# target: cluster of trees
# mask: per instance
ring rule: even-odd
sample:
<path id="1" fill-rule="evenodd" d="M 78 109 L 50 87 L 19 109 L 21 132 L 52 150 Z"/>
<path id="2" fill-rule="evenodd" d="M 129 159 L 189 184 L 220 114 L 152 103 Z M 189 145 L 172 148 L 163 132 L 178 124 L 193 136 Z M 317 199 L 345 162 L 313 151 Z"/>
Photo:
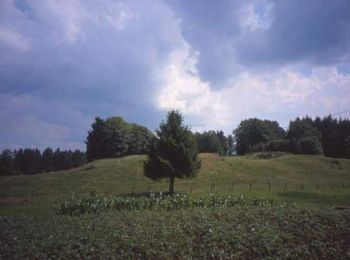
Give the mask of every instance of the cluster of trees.
<path id="1" fill-rule="evenodd" d="M 254 118 L 241 121 L 238 127 L 233 130 L 236 154 L 241 155 L 251 152 L 264 151 L 281 151 L 290 152 L 298 154 L 323 154 L 329 157 L 333 157 L 350 158 L 350 119 L 336 119 L 329 116 L 328 117 L 311 119 L 310 117 L 298 118 L 290 122 L 289 126 L 287 131 L 280 127 L 276 121 L 262 120 Z"/>
<path id="2" fill-rule="evenodd" d="M 223 131 L 206 131 L 202 133 L 193 133 L 186 127 L 182 125 L 182 116 L 178 111 L 173 111 L 168 114 L 167 123 L 162 123 L 159 130 L 154 134 L 145 127 L 127 122 L 121 117 L 111 117 L 104 120 L 98 117 L 94 121 L 88 133 L 86 144 L 87 149 L 86 154 L 78 150 L 72 151 L 63 151 L 47 148 L 42 153 L 37 149 L 4 150 L 0 155 L 0 175 L 30 174 L 70 169 L 82 165 L 86 160 L 91 161 L 96 159 L 109 158 L 135 154 L 149 154 L 153 163 L 157 161 L 155 150 L 162 150 L 160 159 L 167 153 L 165 149 L 169 149 L 169 153 L 173 153 L 174 143 L 170 140 L 182 140 L 181 148 L 176 148 L 178 152 L 186 146 L 190 146 L 187 156 L 193 156 L 197 154 L 193 149 L 199 152 L 216 153 L 223 155 L 243 155 L 250 152 L 267 151 L 281 151 L 299 154 L 323 154 L 330 157 L 350 158 L 350 119 L 335 119 L 330 116 L 312 119 L 308 117 L 296 119 L 290 122 L 288 129 L 284 130 L 276 121 L 264 120 L 254 118 L 241 121 L 237 128 L 233 130 L 233 135 L 224 136 Z M 150 173 L 154 164 L 147 164 L 148 174 L 150 178 L 158 178 Z M 162 161 L 156 162 L 164 166 Z M 180 159 L 185 160 L 185 156 Z M 162 138 L 166 141 L 161 142 Z"/>
<path id="3" fill-rule="evenodd" d="M 148 152 L 150 144 L 154 136 L 147 128 L 139 125 L 126 122 L 122 117 L 111 117 L 104 120 L 98 117 L 97 117 L 89 130 L 86 142 L 87 151 L 87 160 L 90 161 L 97 159 L 119 157 L 120 156 L 136 154 L 144 154 Z"/>
<path id="4" fill-rule="evenodd" d="M 199 152 L 216 153 L 223 155 L 243 155 L 250 152 L 267 151 L 280 151 L 289 152 L 297 154 L 323 154 L 330 157 L 337 157 L 350 158 L 350 121 L 347 119 L 335 119 L 329 116 L 322 119 L 318 117 L 315 120 L 308 117 L 302 118 L 297 118 L 293 121 L 291 121 L 287 130 L 279 126 L 278 122 L 254 118 L 241 121 L 237 128 L 233 130 L 233 135 L 224 136 L 223 131 L 206 131 L 202 133 L 194 133 L 193 135 Z M 125 155 L 136 154 L 144 154 L 149 152 L 151 142 L 156 136 L 145 127 L 135 124 L 131 124 L 125 121 L 120 117 L 111 117 L 104 120 L 97 117 L 92 125 L 92 129 L 89 131 L 86 143 L 87 145 L 87 159 L 91 161 L 96 159 L 116 157 Z"/>
<path id="5" fill-rule="evenodd" d="M 53 171 L 66 170 L 72 168 L 77 167 L 85 163 L 85 153 L 78 150 L 72 151 L 71 150 L 63 151 L 57 148 L 54 152 L 51 148 L 47 148 L 42 152 L 38 149 L 34 149 L 26 148 L 12 151 L 8 149 L 1 152 L 0 159 L 0 175 L 34 174 L 44 172 L 49 172 Z"/>
<path id="6" fill-rule="evenodd" d="M 201 153 L 217 153 L 221 155 L 232 155 L 234 151 L 234 141 L 232 135 L 230 135 L 226 137 L 223 132 L 224 131 L 214 131 L 210 130 L 212 131 L 206 131 L 202 133 L 195 133 L 195 138 L 198 148 Z"/>

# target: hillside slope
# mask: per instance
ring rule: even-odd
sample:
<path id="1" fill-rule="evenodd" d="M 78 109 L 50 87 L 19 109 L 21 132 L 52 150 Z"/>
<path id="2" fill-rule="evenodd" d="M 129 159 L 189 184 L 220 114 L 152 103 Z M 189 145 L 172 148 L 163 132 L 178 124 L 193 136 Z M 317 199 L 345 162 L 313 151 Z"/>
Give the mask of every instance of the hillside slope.
<path id="1" fill-rule="evenodd" d="M 350 160 L 325 158 L 321 156 L 315 156 L 276 154 L 268 159 L 262 159 L 267 156 L 259 154 L 237 157 L 222 157 L 212 154 L 201 154 L 202 168 L 197 177 L 191 180 L 175 180 L 175 190 L 195 194 L 206 194 L 210 192 L 226 193 L 231 192 L 253 194 L 257 196 L 263 196 L 293 199 L 305 199 L 311 202 L 334 203 L 349 203 L 350 169 Z M 55 201 L 90 193 L 106 194 L 133 193 L 152 191 L 167 191 L 168 187 L 167 180 L 156 182 L 151 181 L 143 176 L 142 167 L 145 156 L 130 156 L 122 158 L 98 160 L 75 169 L 53 173 L 46 173 L 28 176 L 0 177 L 0 213 L 19 212 L 26 210 L 42 208 L 44 212 Z M 29 202 L 25 202 L 29 194 Z"/>

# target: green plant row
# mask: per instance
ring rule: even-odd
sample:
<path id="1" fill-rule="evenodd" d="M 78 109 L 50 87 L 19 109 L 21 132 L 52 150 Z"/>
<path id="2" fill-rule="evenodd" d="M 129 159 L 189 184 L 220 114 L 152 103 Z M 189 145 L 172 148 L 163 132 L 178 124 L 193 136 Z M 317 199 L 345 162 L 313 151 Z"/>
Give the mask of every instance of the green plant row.
<path id="1" fill-rule="evenodd" d="M 350 216 L 349 211 L 337 211 L 329 209 L 317 210 L 294 207 L 289 208 L 279 207 L 237 206 L 238 207 L 197 208 L 173 211 L 155 210 L 107 212 L 98 215 L 88 214 L 75 217 L 67 216 L 32 216 L 0 217 L 0 259 L 338 259 L 349 259 L 350 253 L 349 243 L 350 239 Z"/>
<path id="2" fill-rule="evenodd" d="M 222 207 L 245 206 L 273 206 L 273 200 L 269 200 L 254 198 L 249 198 L 243 195 L 227 196 L 223 196 L 214 194 L 204 197 L 193 197 L 183 194 L 177 194 L 173 196 L 159 194 L 159 195 L 153 193 L 148 197 L 111 197 L 87 196 L 77 200 L 67 200 L 57 204 L 55 208 L 56 214 L 61 215 L 78 215 L 90 213 L 98 213 L 109 210 L 116 211 L 153 210 L 166 210 L 168 211 L 191 208 L 209 208 Z M 280 204 L 280 206 L 285 206 L 284 204 Z"/>

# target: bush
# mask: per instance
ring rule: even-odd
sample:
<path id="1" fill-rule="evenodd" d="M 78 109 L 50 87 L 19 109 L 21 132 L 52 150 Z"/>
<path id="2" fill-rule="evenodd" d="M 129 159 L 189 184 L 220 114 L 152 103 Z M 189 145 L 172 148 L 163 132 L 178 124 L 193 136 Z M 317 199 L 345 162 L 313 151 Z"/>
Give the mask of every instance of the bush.
<path id="1" fill-rule="evenodd" d="M 290 144 L 289 140 L 279 139 L 277 140 L 272 140 L 268 142 L 265 146 L 265 149 L 268 151 L 272 151 L 289 152 L 290 150 Z"/>
<path id="2" fill-rule="evenodd" d="M 296 153 L 305 154 L 313 154 L 313 155 L 317 154 L 321 154 L 323 153 L 322 146 L 320 142 L 317 137 L 312 136 L 308 136 L 298 140 L 298 142 L 296 144 Z"/>
<path id="3" fill-rule="evenodd" d="M 266 146 L 265 143 L 259 143 L 255 145 L 249 146 L 248 150 L 248 154 L 249 153 L 261 152 L 266 150 Z"/>
<path id="4" fill-rule="evenodd" d="M 244 206 L 273 206 L 273 201 L 262 199 L 252 198 L 248 198 L 242 195 L 230 196 L 221 196 L 212 194 L 209 196 L 196 198 L 190 197 L 184 194 L 175 194 L 174 196 L 158 194 L 158 195 L 153 193 L 148 197 L 113 197 L 109 198 L 96 196 L 90 196 L 84 197 L 78 200 L 70 200 L 64 201 L 56 205 L 55 210 L 57 215 L 71 215 L 71 216 L 84 214 L 99 213 L 110 210 L 113 211 L 124 211 L 147 210 L 164 210 L 169 211 L 192 208 L 206 208 Z"/>

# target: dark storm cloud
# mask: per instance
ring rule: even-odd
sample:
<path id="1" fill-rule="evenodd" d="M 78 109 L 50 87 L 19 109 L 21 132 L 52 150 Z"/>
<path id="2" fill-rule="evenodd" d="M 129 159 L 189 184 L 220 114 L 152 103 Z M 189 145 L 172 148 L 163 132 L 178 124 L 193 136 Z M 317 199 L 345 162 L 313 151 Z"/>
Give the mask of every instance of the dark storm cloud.
<path id="1" fill-rule="evenodd" d="M 199 53 L 198 64 L 199 72 L 202 78 L 213 83 L 214 87 L 231 77 L 244 66 L 248 69 L 258 69 L 284 65 L 296 62 L 322 65 L 349 62 L 350 56 L 350 1 L 345 0 L 327 1 L 312 0 L 307 1 L 200 1 L 189 1 L 169 1 L 177 11 L 182 21 L 181 27 L 185 38 Z M 268 23 L 257 28 L 245 27 L 245 22 Z M 252 6 L 252 13 L 245 12 L 247 6 Z M 270 8 L 269 12 L 263 13 L 265 7 Z"/>
<path id="2" fill-rule="evenodd" d="M 200 75 L 204 80 L 208 80 L 212 82 L 221 82 L 236 70 L 236 66 L 233 47 L 234 39 L 240 34 L 239 15 L 240 10 L 245 3 L 242 1 L 231 1 L 227 0 L 217 1 L 199 1 L 201 0 L 187 1 L 167 1 L 176 10 L 178 15 L 181 19 L 181 27 L 184 37 L 199 54 L 198 61 L 198 67 Z"/>
<path id="3" fill-rule="evenodd" d="M 193 121 L 188 124 L 211 126 L 224 114 L 226 129 L 232 128 L 231 118 L 237 121 L 243 114 L 239 112 L 243 109 L 253 115 L 259 116 L 262 110 L 258 106 L 264 102 L 247 102 L 252 90 L 257 97 L 265 97 L 264 104 L 269 105 L 275 100 L 292 103 L 302 112 L 307 108 L 293 103 L 301 95 L 306 105 L 308 96 L 318 90 L 320 100 L 327 97 L 327 104 L 346 104 L 349 98 L 346 87 L 349 80 L 350 16 L 350 1 L 267 1 L 215 1 L 193 0 L 189 1 L 153 0 L 146 1 L 42 0 L 1 0 L 0 5 L 0 116 L 1 125 L 0 147 L 39 146 L 83 147 L 87 131 L 95 116 L 105 117 L 119 115 L 130 121 L 143 124 L 153 131 L 169 109 L 179 104 L 199 114 L 183 113 Z M 331 82 L 323 88 L 329 92 L 322 92 L 314 82 Z M 278 109 L 279 113 L 291 115 L 297 112 Z M 270 111 L 280 106 L 272 103 Z M 331 80 L 318 80 L 324 76 Z M 314 67 L 327 65 L 325 69 Z"/>
<path id="4" fill-rule="evenodd" d="M 312 0 L 308 1 L 286 1 L 273 1 L 273 10 L 271 14 L 273 21 L 269 29 L 255 32 L 249 32 L 242 35 L 237 46 L 238 51 L 237 53 L 238 61 L 248 65 L 260 63 L 272 63 L 285 64 L 291 62 L 304 62 L 322 65 L 349 62 L 350 58 L 350 1 L 345 0 L 327 1 Z"/>
<path id="5" fill-rule="evenodd" d="M 2 147 L 15 143 L 32 146 L 50 143 L 50 135 L 41 135 L 44 140 L 39 142 L 37 133 L 43 132 L 39 128 L 56 133 L 51 141 L 55 146 L 67 140 L 69 147 L 70 139 L 82 144 L 90 124 L 95 116 L 109 116 L 120 115 L 131 121 L 144 124 L 154 130 L 161 112 L 157 111 L 153 104 L 155 84 L 152 77 L 152 70 L 164 62 L 169 52 L 180 44 L 177 22 L 170 8 L 160 2 L 151 1 L 140 3 L 106 1 L 99 5 L 92 1 L 19 1 L 6 1 L 1 3 L 0 50 L 2 58 L 0 62 L 0 95 L 2 99 L 0 119 L 11 123 L 2 125 L 0 141 Z M 19 128 L 27 129 L 27 140 L 18 133 Z M 23 112 L 18 112 L 18 101 Z"/>

